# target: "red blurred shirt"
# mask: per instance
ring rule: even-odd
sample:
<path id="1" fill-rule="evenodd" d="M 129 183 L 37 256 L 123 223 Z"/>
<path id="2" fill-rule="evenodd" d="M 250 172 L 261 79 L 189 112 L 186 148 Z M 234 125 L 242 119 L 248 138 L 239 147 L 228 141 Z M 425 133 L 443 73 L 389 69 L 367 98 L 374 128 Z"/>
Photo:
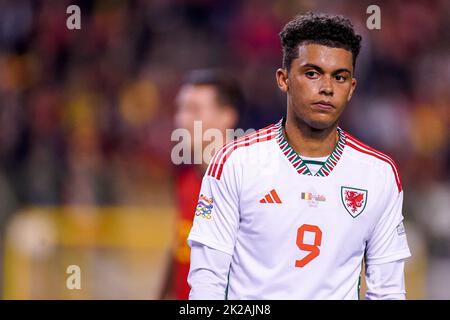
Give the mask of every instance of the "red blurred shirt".
<path id="1" fill-rule="evenodd" d="M 185 166 L 180 169 L 175 178 L 175 187 L 177 203 L 177 210 L 175 223 L 176 225 L 176 231 L 175 251 L 173 272 L 173 284 L 175 299 L 180 300 L 184 300 L 188 299 L 190 288 L 187 282 L 187 278 L 190 266 L 190 249 L 187 243 L 187 238 L 191 228 L 201 186 L 202 178 L 201 170 L 199 166 Z"/>

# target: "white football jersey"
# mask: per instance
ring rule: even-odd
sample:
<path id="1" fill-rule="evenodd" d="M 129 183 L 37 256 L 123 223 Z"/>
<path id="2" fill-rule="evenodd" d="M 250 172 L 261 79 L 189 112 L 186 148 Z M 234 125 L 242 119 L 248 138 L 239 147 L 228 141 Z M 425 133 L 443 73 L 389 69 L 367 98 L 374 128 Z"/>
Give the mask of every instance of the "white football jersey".
<path id="1" fill-rule="evenodd" d="M 232 255 L 229 273 L 227 299 L 359 299 L 359 280 L 363 259 L 369 264 L 381 264 L 406 258 L 410 255 L 403 223 L 402 209 L 403 193 L 397 166 L 391 158 L 363 144 L 338 127 L 339 138 L 336 148 L 316 174 L 312 175 L 306 164 L 284 138 L 284 118 L 277 123 L 236 140 L 222 147 L 214 156 L 203 179 L 193 225 L 187 243 L 197 242 Z"/>

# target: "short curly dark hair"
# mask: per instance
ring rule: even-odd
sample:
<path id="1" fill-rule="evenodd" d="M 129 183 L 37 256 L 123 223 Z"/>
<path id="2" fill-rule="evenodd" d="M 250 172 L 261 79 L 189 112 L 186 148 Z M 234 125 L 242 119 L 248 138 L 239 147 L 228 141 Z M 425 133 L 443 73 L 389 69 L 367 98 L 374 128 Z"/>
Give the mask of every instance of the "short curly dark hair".
<path id="1" fill-rule="evenodd" d="M 353 67 L 355 67 L 357 57 L 360 50 L 362 37 L 354 32 L 353 26 L 350 20 L 342 16 L 308 12 L 302 15 L 298 15 L 284 26 L 282 30 L 279 34 L 283 50 L 283 67 L 289 71 L 292 60 L 298 57 L 298 48 L 300 44 L 314 43 L 336 48 L 342 48 L 351 52 L 353 59 Z"/>

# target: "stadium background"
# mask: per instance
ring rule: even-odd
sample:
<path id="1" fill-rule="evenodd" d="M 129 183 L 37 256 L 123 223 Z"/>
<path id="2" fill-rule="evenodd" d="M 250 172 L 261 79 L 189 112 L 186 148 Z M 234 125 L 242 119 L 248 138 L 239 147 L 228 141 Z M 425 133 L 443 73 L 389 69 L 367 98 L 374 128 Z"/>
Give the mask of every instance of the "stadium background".
<path id="1" fill-rule="evenodd" d="M 170 136 L 173 129 L 174 99 L 184 73 L 194 68 L 221 67 L 235 74 L 244 89 L 247 101 L 240 128 L 259 128 L 279 119 L 285 108 L 285 100 L 276 87 L 274 73 L 281 63 L 281 49 L 277 35 L 283 25 L 295 14 L 309 10 L 343 14 L 350 18 L 363 38 L 363 47 L 357 66 L 358 89 L 340 125 L 363 141 L 392 156 L 400 167 L 405 192 L 404 215 L 413 256 L 406 265 L 408 297 L 412 299 L 450 299 L 450 149 L 449 145 L 450 115 L 450 24 L 450 2 L 445 0 L 419 1 L 381 1 L 245 0 L 55 1 L 2 0 L 0 4 L 0 140 L 1 296 L 6 299 L 156 299 L 165 272 L 168 252 L 174 237 L 173 219 L 174 207 Z M 82 290 L 68 290 L 66 268 L 70 265 L 79 265 L 82 273 Z M 381 30 L 367 30 L 366 7 L 376 3 L 381 9 Z M 66 9 L 72 3 L 81 7 L 81 30 L 68 30 Z"/>

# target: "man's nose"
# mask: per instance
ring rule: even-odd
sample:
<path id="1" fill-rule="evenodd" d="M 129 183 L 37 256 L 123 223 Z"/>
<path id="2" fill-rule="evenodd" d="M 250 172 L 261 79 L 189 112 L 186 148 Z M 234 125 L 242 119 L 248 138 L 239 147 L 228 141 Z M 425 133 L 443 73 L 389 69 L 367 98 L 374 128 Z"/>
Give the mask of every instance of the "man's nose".
<path id="1" fill-rule="evenodd" d="M 320 92 L 318 93 L 328 96 L 332 96 L 334 92 L 332 82 L 331 77 L 327 76 L 325 76 L 324 75 L 323 80 L 321 83 Z"/>

